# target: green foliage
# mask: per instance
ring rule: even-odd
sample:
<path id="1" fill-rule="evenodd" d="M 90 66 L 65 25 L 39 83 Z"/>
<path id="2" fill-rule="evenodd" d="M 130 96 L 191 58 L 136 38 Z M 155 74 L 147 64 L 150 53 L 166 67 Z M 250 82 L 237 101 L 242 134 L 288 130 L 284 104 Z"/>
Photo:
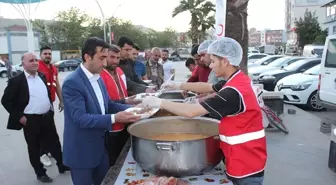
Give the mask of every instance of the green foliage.
<path id="1" fill-rule="evenodd" d="M 325 44 L 326 37 L 328 36 L 328 29 L 324 30 L 319 36 L 318 34 L 314 40 L 314 44 Z"/>
<path id="2" fill-rule="evenodd" d="M 307 44 L 311 44 L 316 42 L 320 43 L 325 41 L 325 38 L 327 34 L 325 31 L 322 31 L 318 22 L 318 18 L 315 13 L 316 12 L 313 13 L 307 9 L 304 15 L 304 19 L 301 16 L 299 20 L 295 22 L 296 28 L 295 32 L 298 36 L 299 47 L 303 47 Z"/>
<path id="3" fill-rule="evenodd" d="M 203 0 L 180 0 L 180 4 L 176 7 L 175 8 L 172 13 L 172 17 L 178 16 L 177 15 L 187 11 L 191 13 L 190 28 L 188 34 L 192 40 L 192 44 L 196 44 L 206 39 L 206 31 L 211 28 L 212 28 L 215 23 L 215 19 L 214 14 L 212 14 L 215 10 L 215 6 L 211 1 Z"/>
<path id="4" fill-rule="evenodd" d="M 103 22 L 99 19 L 93 18 L 82 12 L 77 8 L 72 7 L 68 10 L 58 12 L 57 16 L 49 24 L 40 20 L 33 21 L 34 28 L 40 32 L 41 36 L 41 45 L 48 45 L 53 47 L 53 49 L 64 50 L 75 50 L 79 49 L 87 37 L 95 37 L 104 38 Z M 176 48 L 183 44 L 178 41 L 179 34 L 173 28 L 168 28 L 162 32 L 158 32 L 154 30 L 133 25 L 130 21 L 126 21 L 116 18 L 109 18 L 106 25 L 107 38 L 109 38 L 109 25 L 111 26 L 111 30 L 114 34 L 114 40 L 117 41 L 122 36 L 126 36 L 132 39 L 141 49 L 145 49 L 153 47 L 171 47 Z"/>

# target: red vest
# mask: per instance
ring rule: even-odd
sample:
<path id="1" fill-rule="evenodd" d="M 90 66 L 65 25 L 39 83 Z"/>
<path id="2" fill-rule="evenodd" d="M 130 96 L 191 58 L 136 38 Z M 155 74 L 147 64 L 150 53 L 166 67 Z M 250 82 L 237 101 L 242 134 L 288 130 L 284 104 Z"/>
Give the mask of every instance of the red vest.
<path id="1" fill-rule="evenodd" d="M 252 88 L 250 79 L 243 72 L 239 71 L 231 77 L 223 87 L 222 89 L 227 88 L 234 88 L 240 93 L 245 108 L 242 113 L 227 116 L 221 119 L 219 127 L 220 140 L 222 141 L 220 145 L 226 159 L 227 174 L 232 177 L 237 178 L 244 178 L 263 171 L 265 169 L 267 157 L 265 133 L 262 122 L 262 112 Z"/>
<path id="2" fill-rule="evenodd" d="M 50 91 L 51 97 L 53 102 L 55 101 L 56 93 L 56 81 L 58 73 L 57 69 L 54 65 L 50 64 L 49 66 L 44 62 L 40 60 L 39 59 L 39 64 L 38 71 L 44 74 L 46 78 L 48 87 Z"/>
<path id="3" fill-rule="evenodd" d="M 123 96 L 120 95 L 118 87 L 116 82 L 112 76 L 107 70 L 103 69 L 100 74 L 101 77 L 106 87 L 111 100 L 120 100 L 123 98 L 121 97 L 126 97 L 128 96 L 127 92 L 126 83 L 126 78 L 120 67 L 116 68 L 117 75 L 121 88 L 122 88 L 121 91 L 123 94 Z M 120 123 L 115 123 L 113 124 L 112 125 L 112 131 L 120 131 L 124 129 L 124 124 Z"/>

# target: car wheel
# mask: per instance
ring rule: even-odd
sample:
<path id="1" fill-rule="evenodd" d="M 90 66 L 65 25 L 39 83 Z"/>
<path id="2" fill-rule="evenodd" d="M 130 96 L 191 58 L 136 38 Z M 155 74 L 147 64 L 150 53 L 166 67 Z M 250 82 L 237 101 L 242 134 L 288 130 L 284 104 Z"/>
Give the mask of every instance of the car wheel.
<path id="1" fill-rule="evenodd" d="M 0 75 L 1 78 L 6 78 L 7 77 L 7 73 L 4 71 L 5 72 L 1 72 Z"/>
<path id="2" fill-rule="evenodd" d="M 314 91 L 309 97 L 307 105 L 309 109 L 316 111 L 321 111 L 325 109 L 326 108 L 324 108 L 317 103 L 318 95 L 317 96 L 317 91 Z"/>

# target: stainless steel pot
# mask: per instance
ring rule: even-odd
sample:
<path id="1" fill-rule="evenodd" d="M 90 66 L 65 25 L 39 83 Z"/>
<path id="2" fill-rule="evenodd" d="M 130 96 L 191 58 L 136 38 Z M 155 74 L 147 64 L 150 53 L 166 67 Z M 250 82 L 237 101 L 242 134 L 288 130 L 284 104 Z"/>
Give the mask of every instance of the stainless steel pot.
<path id="1" fill-rule="evenodd" d="M 183 97 L 182 92 L 181 90 L 176 90 L 172 91 L 168 91 L 162 92 L 163 93 L 159 96 L 158 97 L 162 99 L 167 99 L 172 101 L 179 102 L 182 100 L 182 103 L 185 98 Z M 187 97 L 197 96 L 196 95 L 196 94 L 189 92 L 187 93 Z"/>
<path id="2" fill-rule="evenodd" d="M 200 117 L 196 118 L 186 118 L 174 116 L 169 117 L 164 117 L 142 120 L 133 124 L 128 127 L 128 131 L 131 135 L 132 147 L 132 155 L 136 162 L 140 165 L 142 169 L 157 175 L 162 175 L 179 177 L 199 175 L 213 169 L 222 159 L 222 154 L 219 148 L 218 125 L 218 120 Z M 182 141 L 168 141 L 151 140 L 150 136 L 156 135 L 162 133 L 189 133 L 209 135 L 208 138 L 198 140 Z"/>

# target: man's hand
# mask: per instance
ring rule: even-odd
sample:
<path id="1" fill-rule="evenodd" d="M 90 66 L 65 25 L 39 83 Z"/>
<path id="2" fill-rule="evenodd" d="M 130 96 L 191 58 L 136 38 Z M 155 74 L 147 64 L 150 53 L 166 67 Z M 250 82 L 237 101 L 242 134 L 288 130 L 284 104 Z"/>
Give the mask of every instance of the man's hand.
<path id="1" fill-rule="evenodd" d="M 184 98 L 187 98 L 188 96 L 188 91 L 182 91 L 181 93 Z"/>
<path id="2" fill-rule="evenodd" d="M 27 121 L 26 117 L 24 116 L 22 116 L 19 121 L 21 124 L 25 126 Z"/>
<path id="3" fill-rule="evenodd" d="M 135 94 L 134 96 L 128 97 L 129 98 L 125 99 L 125 103 L 128 104 L 132 105 L 136 105 L 142 102 L 140 101 L 142 100 L 135 100 L 136 96 Z"/>
<path id="4" fill-rule="evenodd" d="M 64 106 L 63 102 L 60 102 L 59 105 L 59 112 L 62 112 L 64 110 Z"/>
<path id="5" fill-rule="evenodd" d="M 165 83 L 161 86 L 161 89 L 172 90 L 180 90 L 181 88 L 182 83 L 180 82 L 174 82 L 170 81 Z"/>
<path id="6" fill-rule="evenodd" d="M 146 108 L 160 108 L 161 106 L 162 101 L 161 99 L 154 96 L 148 96 L 146 97 L 145 97 L 141 104 L 141 106 L 145 107 Z"/>
<path id="7" fill-rule="evenodd" d="M 119 112 L 116 114 L 115 115 L 115 122 L 120 123 L 130 123 L 138 121 L 140 118 L 140 116 L 138 115 L 136 115 L 130 112 L 128 112 L 122 111 L 124 112 Z"/>
<path id="8" fill-rule="evenodd" d="M 145 93 L 155 93 L 156 91 L 154 89 L 148 88 L 145 90 Z"/>

